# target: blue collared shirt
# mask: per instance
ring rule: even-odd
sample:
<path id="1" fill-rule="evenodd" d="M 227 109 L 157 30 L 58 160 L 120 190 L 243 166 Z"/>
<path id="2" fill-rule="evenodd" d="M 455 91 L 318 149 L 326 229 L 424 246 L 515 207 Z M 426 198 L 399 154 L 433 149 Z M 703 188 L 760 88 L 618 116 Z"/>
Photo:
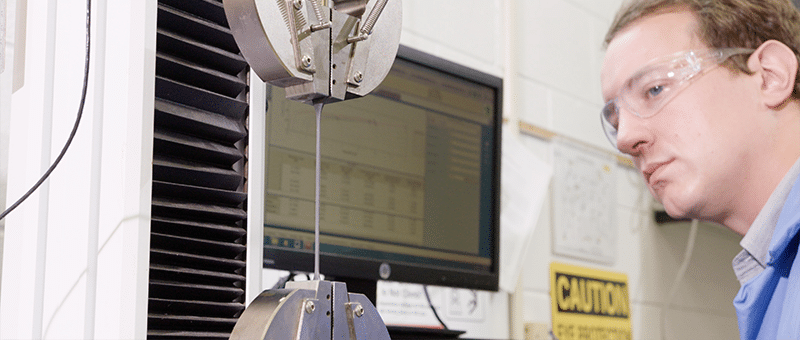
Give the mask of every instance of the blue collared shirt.
<path id="1" fill-rule="evenodd" d="M 734 260 L 734 268 L 742 286 L 734 301 L 739 323 L 740 337 L 747 340 L 778 339 L 800 339 L 800 261 L 794 261 L 797 256 L 800 224 L 800 160 L 798 160 L 773 193 L 741 243 L 744 249 Z"/>
<path id="2" fill-rule="evenodd" d="M 798 159 L 773 192 L 764 206 L 751 225 L 743 239 L 739 242 L 743 249 L 733 260 L 733 268 L 738 280 L 742 285 L 763 271 L 767 264 L 767 259 L 770 242 L 780 214 L 795 180 L 800 174 L 800 159 Z"/>

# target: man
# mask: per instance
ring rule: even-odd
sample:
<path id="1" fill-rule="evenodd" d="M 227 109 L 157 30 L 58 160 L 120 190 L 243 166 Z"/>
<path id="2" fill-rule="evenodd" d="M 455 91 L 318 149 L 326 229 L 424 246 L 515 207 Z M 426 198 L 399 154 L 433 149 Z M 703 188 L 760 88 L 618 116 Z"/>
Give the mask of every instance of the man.
<path id="1" fill-rule="evenodd" d="M 741 339 L 800 339 L 800 260 L 796 261 L 800 223 L 800 80 L 798 73 L 800 42 L 800 14 L 789 0 L 641 0 L 624 5 L 606 36 L 607 51 L 601 73 L 602 93 L 607 103 L 602 111 L 603 127 L 610 141 L 622 152 L 631 156 L 652 194 L 660 201 L 671 216 L 678 218 L 694 218 L 719 223 L 744 236 L 740 244 L 744 249 L 734 260 L 734 270 L 743 287 L 734 300 Z"/>

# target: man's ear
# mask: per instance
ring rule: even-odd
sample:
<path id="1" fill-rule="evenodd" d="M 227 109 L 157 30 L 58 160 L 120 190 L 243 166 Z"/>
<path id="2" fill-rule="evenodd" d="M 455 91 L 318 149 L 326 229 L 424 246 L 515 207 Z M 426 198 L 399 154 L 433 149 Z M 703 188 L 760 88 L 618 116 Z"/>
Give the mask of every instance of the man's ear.
<path id="1" fill-rule="evenodd" d="M 763 43 L 751 56 L 748 60 L 748 68 L 756 74 L 760 74 L 761 88 L 765 104 L 772 108 L 782 105 L 793 94 L 798 67 L 798 60 L 793 51 L 787 45 L 775 40 L 770 40 Z"/>

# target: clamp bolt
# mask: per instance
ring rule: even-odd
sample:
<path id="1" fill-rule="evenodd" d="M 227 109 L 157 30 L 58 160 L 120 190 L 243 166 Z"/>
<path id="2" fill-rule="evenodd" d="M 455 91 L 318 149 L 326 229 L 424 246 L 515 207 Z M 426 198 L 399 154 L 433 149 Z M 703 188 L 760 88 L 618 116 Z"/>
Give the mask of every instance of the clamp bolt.
<path id="1" fill-rule="evenodd" d="M 298 10 L 302 9 L 303 3 L 302 5 L 302 0 L 294 0 L 293 2 L 294 8 Z"/>
<path id="2" fill-rule="evenodd" d="M 364 313 L 364 309 L 362 305 L 358 304 L 355 308 L 354 313 L 356 317 L 361 317 Z"/>
<path id="3" fill-rule="evenodd" d="M 354 74 L 353 80 L 357 83 L 361 83 L 363 80 L 363 74 L 359 71 Z"/>
<path id="4" fill-rule="evenodd" d="M 305 310 L 308 314 L 312 314 L 313 313 L 315 309 L 315 305 L 314 302 L 309 300 L 305 302 Z"/>
<path id="5" fill-rule="evenodd" d="M 307 69 L 311 67 L 312 65 L 312 61 L 311 57 L 307 55 L 303 55 L 301 59 L 302 65 L 302 67 Z"/>

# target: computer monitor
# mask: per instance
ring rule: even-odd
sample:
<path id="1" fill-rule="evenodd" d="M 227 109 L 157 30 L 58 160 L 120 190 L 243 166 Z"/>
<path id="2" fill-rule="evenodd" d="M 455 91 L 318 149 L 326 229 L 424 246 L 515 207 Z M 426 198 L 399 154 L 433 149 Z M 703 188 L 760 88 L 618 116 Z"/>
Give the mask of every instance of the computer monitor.
<path id="1" fill-rule="evenodd" d="M 363 293 L 374 300 L 373 288 L 378 279 L 395 281 L 486 290 L 498 289 L 500 153 L 502 79 L 405 47 L 401 46 L 394 67 L 379 87 L 366 97 L 325 105 L 321 118 L 320 271 L 327 279 L 347 282 L 348 291 Z M 310 272 L 314 271 L 315 113 L 311 106 L 286 100 L 283 88 L 272 87 L 268 90 L 265 168 L 264 268 Z"/>

